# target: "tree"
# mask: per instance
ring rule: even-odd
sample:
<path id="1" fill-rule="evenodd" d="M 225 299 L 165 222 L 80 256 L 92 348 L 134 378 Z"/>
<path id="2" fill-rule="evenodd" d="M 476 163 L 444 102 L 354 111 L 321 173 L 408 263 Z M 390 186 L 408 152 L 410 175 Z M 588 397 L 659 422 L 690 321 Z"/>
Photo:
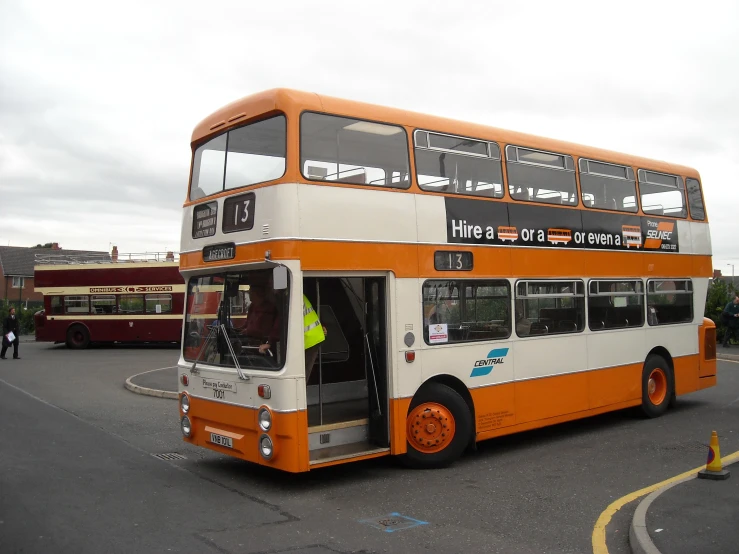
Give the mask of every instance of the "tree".
<path id="1" fill-rule="evenodd" d="M 38 244 L 33 248 L 45 248 L 50 249 L 52 248 L 54 243 L 46 243 L 44 244 Z"/>
<path id="2" fill-rule="evenodd" d="M 721 319 L 721 314 L 724 308 L 733 297 L 734 291 L 733 285 L 721 279 L 714 279 L 708 289 L 704 316 L 711 319 L 716 324 L 717 330 L 717 340 L 722 341 L 725 327 Z"/>

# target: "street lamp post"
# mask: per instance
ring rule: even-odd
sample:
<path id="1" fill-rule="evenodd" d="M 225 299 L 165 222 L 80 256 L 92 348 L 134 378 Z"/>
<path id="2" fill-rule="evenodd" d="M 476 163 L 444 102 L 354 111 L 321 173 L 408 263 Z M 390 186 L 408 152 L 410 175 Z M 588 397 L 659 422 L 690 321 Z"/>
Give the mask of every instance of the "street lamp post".
<path id="1" fill-rule="evenodd" d="M 726 264 L 732 267 L 732 287 L 734 290 L 735 293 L 736 291 L 736 287 L 734 279 L 734 264 Z"/>

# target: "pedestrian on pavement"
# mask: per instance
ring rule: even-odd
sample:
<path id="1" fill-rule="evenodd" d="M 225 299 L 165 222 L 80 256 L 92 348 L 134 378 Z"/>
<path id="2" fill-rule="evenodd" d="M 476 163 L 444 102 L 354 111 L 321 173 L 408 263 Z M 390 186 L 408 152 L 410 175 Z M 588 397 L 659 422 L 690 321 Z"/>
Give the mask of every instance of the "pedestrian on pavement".
<path id="1" fill-rule="evenodd" d="M 735 294 L 732 302 L 729 302 L 724 309 L 722 313 L 722 317 L 726 327 L 724 335 L 723 346 L 728 348 L 730 339 L 733 336 L 739 340 L 739 295 Z"/>
<path id="2" fill-rule="evenodd" d="M 18 320 L 16 316 L 16 312 L 15 308 L 11 308 L 8 316 L 3 323 L 2 349 L 0 353 L 0 359 L 6 359 L 5 355 L 8 348 L 12 343 L 14 352 L 13 357 L 15 359 L 20 359 L 18 353 L 20 329 Z"/>

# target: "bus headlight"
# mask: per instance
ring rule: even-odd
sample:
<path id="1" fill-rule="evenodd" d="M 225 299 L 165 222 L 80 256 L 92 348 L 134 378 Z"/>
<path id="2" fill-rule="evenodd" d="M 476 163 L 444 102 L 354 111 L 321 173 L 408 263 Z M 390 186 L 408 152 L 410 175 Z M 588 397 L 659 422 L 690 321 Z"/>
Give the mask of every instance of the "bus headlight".
<path id="1" fill-rule="evenodd" d="M 258 413 L 258 420 L 259 426 L 262 430 L 266 432 L 270 431 L 272 424 L 272 415 L 268 408 L 262 407 Z"/>
<path id="2" fill-rule="evenodd" d="M 259 443 L 259 447 L 262 457 L 268 460 L 273 456 L 274 450 L 273 444 L 271 438 L 266 434 L 261 436 Z"/>
<path id="3" fill-rule="evenodd" d="M 189 395 L 185 394 L 182 394 L 180 400 L 180 406 L 183 413 L 186 414 L 189 412 L 190 406 L 190 402 Z"/>
<path id="4" fill-rule="evenodd" d="M 186 415 L 182 417 L 181 422 L 181 428 L 182 432 L 185 437 L 189 437 L 191 436 L 192 428 L 191 422 L 188 416 L 187 417 Z"/>

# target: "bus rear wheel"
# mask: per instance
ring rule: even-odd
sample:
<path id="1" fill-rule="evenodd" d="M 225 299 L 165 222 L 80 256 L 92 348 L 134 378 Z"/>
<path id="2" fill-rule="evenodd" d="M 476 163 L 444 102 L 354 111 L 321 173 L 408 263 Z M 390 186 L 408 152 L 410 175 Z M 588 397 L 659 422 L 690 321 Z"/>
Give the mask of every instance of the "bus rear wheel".
<path id="1" fill-rule="evenodd" d="M 427 383 L 417 392 L 411 403 L 406 422 L 407 450 L 404 460 L 410 466 L 420 468 L 436 468 L 448 466 L 460 456 L 469 443 L 472 431 L 472 416 L 466 402 L 454 389 L 439 383 Z"/>
<path id="2" fill-rule="evenodd" d="M 89 345 L 90 339 L 88 330 L 83 325 L 75 325 L 70 327 L 67 333 L 66 346 L 71 349 L 84 349 Z"/>
<path id="3" fill-rule="evenodd" d="M 673 399 L 674 395 L 674 375 L 669 365 L 663 357 L 659 356 L 651 356 L 646 362 L 643 369 L 642 378 L 642 410 L 647 417 L 653 418 L 661 416 L 665 413 Z"/>

